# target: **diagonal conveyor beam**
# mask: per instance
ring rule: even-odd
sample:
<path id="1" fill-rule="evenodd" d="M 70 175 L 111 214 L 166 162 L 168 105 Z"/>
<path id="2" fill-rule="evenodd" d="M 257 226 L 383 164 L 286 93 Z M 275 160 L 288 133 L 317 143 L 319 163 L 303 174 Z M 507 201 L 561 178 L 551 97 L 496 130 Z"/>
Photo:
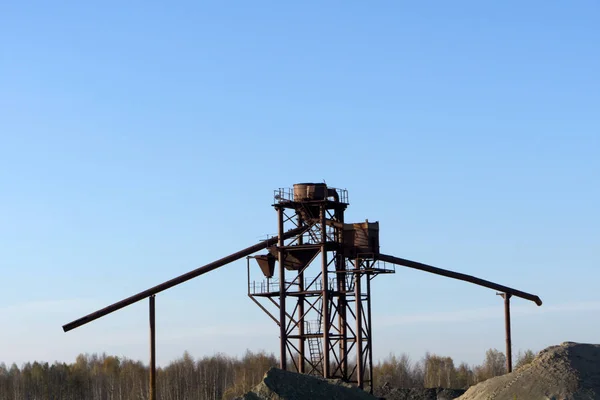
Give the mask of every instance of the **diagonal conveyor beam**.
<path id="1" fill-rule="evenodd" d="M 204 274 L 214 270 L 227 264 L 266 248 L 277 244 L 279 238 L 277 236 L 239 251 L 222 258 L 165 282 L 132 296 L 94 312 L 62 326 L 65 333 L 99 318 L 144 299 L 177 285 Z M 285 240 L 295 236 L 303 233 L 310 228 L 310 224 L 290 230 L 283 235 Z"/>
<path id="2" fill-rule="evenodd" d="M 538 296 L 524 292 L 498 284 L 472 276 L 435 267 L 425 264 L 392 256 L 383 254 L 380 254 L 377 258 L 381 261 L 387 262 L 398 265 L 416 269 L 456 279 L 465 281 L 492 289 L 518 297 L 535 302 L 538 306 L 542 306 L 542 301 Z"/>

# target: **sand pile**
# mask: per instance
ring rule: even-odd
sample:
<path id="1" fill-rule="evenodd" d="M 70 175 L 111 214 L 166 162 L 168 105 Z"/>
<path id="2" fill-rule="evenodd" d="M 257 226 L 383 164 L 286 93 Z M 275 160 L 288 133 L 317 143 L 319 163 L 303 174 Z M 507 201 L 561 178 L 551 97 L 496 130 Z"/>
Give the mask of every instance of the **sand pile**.
<path id="1" fill-rule="evenodd" d="M 470 388 L 463 396 L 458 398 L 462 400 L 600 400 L 600 345 L 584 344 L 566 342 L 558 346 L 552 346 L 540 352 L 531 364 L 524 366 L 509 374 L 487 380 Z"/>
<path id="2" fill-rule="evenodd" d="M 382 388 L 376 392 L 376 395 L 387 400 L 452 400 L 457 398 L 461 395 L 465 393 L 465 390 L 459 389 L 429 388 Z"/>
<path id="3" fill-rule="evenodd" d="M 326 380 L 318 377 L 290 372 L 274 368 L 271 368 L 260 383 L 243 397 L 244 400 L 304 400 L 308 399 L 321 400 L 376 400 L 377 398 L 364 391 L 338 380 Z"/>

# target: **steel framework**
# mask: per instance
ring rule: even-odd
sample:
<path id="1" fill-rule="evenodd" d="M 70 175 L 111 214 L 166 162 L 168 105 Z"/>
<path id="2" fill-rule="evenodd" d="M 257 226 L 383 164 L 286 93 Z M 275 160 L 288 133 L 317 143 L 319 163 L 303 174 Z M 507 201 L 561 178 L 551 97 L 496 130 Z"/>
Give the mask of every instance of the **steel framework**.
<path id="1" fill-rule="evenodd" d="M 287 230 L 308 227 L 306 231 L 268 248 L 269 253 L 248 258 L 248 296 L 279 325 L 280 347 L 280 367 L 284 369 L 291 366 L 299 372 L 320 375 L 326 378 L 337 378 L 354 383 L 362 388 L 366 385 L 371 386 L 372 375 L 371 281 L 376 275 L 394 273 L 394 268 L 381 267 L 376 258 L 379 251 L 378 241 L 372 224 L 372 245 L 361 248 L 344 236 L 356 234 L 355 225 L 364 226 L 368 230 L 358 231 L 368 236 L 369 224 L 344 224 L 344 212 L 348 206 L 346 190 L 328 188 L 328 195 L 299 198 L 298 191 L 280 189 L 275 192 L 275 209 L 278 215 L 278 237 Z M 266 279 L 258 281 L 252 280 L 251 258 L 257 260 Z M 279 266 L 275 275 L 275 262 Z"/>

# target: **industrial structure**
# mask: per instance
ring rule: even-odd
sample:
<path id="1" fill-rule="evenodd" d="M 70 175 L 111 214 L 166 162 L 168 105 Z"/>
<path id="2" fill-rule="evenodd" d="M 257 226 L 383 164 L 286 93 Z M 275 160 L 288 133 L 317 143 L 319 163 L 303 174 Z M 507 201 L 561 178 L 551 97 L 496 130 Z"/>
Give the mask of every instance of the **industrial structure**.
<path id="1" fill-rule="evenodd" d="M 348 205 L 347 190 L 328 188 L 324 183 L 314 184 L 296 184 L 293 189 L 275 190 L 274 205 L 278 215 L 278 237 L 282 237 L 287 230 L 308 227 L 300 233 L 267 248 L 267 254 L 254 256 L 264 276 L 264 280 L 254 281 L 249 257 L 248 270 L 248 294 L 279 326 L 281 368 L 286 368 L 289 360 L 299 372 L 319 375 L 329 378 L 338 378 L 355 383 L 361 388 L 372 381 L 371 294 L 371 280 L 378 275 L 394 273 L 394 269 L 387 268 L 379 260 L 379 226 L 378 222 L 345 223 L 344 213 Z M 275 306 L 275 313 L 269 311 L 268 305 Z"/>
<path id="2" fill-rule="evenodd" d="M 504 296 L 507 334 L 507 357 L 510 361 L 510 315 L 508 299 L 512 296 L 523 298 L 541 305 L 541 299 L 537 296 L 475 277 L 384 254 L 379 250 L 379 222 L 345 223 L 344 213 L 349 204 L 347 190 L 331 188 L 323 183 L 303 183 L 294 185 L 293 189 L 279 189 L 275 191 L 273 205 L 278 215 L 277 236 L 273 237 L 106 307 L 63 326 L 66 332 L 148 297 L 150 301 L 150 399 L 155 400 L 155 294 L 242 258 L 247 257 L 248 283 L 248 295 L 279 327 L 280 349 L 280 367 L 285 370 L 291 364 L 298 372 L 320 375 L 326 378 L 339 378 L 363 388 L 371 385 L 373 378 L 371 307 L 371 280 L 378 275 L 387 275 L 395 272 L 395 266 L 403 266 L 469 282 L 498 291 Z M 507 370 L 512 368 L 509 360 Z M 266 250 L 264 254 L 254 254 Z"/>

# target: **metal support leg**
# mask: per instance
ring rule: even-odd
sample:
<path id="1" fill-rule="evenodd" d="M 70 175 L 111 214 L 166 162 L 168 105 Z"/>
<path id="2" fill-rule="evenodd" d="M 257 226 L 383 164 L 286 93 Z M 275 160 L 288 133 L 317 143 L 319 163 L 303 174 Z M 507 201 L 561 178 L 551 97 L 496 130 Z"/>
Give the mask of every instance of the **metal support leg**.
<path id="1" fill-rule="evenodd" d="M 335 264 L 337 273 L 336 273 L 339 294 L 338 301 L 338 325 L 340 329 L 340 333 L 341 337 L 339 341 L 339 358 L 341 362 L 341 376 L 344 381 L 349 381 L 348 370 L 348 354 L 347 325 L 347 297 L 346 293 L 347 289 L 346 261 L 342 251 L 337 251 Z M 343 228 L 344 218 L 344 214 L 342 210 L 335 210 L 335 219 Z M 344 242 L 343 235 L 344 229 L 336 229 L 336 242 L 343 246 Z"/>
<path id="2" fill-rule="evenodd" d="M 363 342 L 362 306 L 361 285 L 361 276 L 360 272 L 355 272 L 355 295 L 356 317 L 356 341 L 357 363 L 357 383 L 359 388 L 363 389 L 364 384 Z M 359 269 L 359 262 L 357 259 L 356 265 L 356 269 Z"/>
<path id="3" fill-rule="evenodd" d="M 298 297 L 298 306 L 299 324 L 298 329 L 299 333 L 298 352 L 298 372 L 302 374 L 306 372 L 305 367 L 305 298 L 303 294 Z M 303 293 L 305 289 L 304 280 L 304 272 L 301 270 L 298 275 L 298 290 Z M 298 213 L 298 227 L 303 226 L 303 222 L 302 218 Z M 298 244 L 301 245 L 303 244 L 303 239 L 302 235 L 299 235 L 298 240 Z"/>
<path id="4" fill-rule="evenodd" d="M 327 239 L 326 216 L 326 208 L 322 204 L 320 212 L 321 235 L 322 277 L 322 312 L 323 334 L 323 376 L 326 378 L 330 378 L 329 352 L 330 352 L 330 316 L 329 311 L 330 301 L 329 297 L 328 266 L 327 251 L 326 247 Z"/>
<path id="5" fill-rule="evenodd" d="M 505 292 L 504 296 L 505 310 L 505 315 L 506 337 L 506 341 L 507 363 L 507 371 L 508 373 L 512 372 L 512 349 L 511 334 L 510 301 L 511 295 L 506 293 Z"/>
<path id="6" fill-rule="evenodd" d="M 373 386 L 374 382 L 373 375 L 373 342 L 372 329 L 371 306 L 371 286 L 370 282 L 372 278 L 372 275 L 366 275 L 367 293 L 367 310 L 368 336 L 368 345 L 369 357 L 368 361 L 369 375 L 369 384 L 370 388 L 369 390 L 370 394 L 373 394 Z"/>
<path id="7" fill-rule="evenodd" d="M 286 345 L 287 341 L 286 322 L 286 304 L 285 281 L 284 254 L 283 248 L 284 244 L 283 234 L 284 230 L 284 211 L 282 207 L 277 208 L 278 214 L 278 233 L 279 237 L 278 244 L 279 280 L 280 304 L 279 303 L 280 311 L 280 369 L 285 370 L 287 369 L 287 352 Z"/>
<path id="8" fill-rule="evenodd" d="M 303 294 L 298 297 L 298 311 L 299 321 L 298 330 L 299 334 L 298 345 L 298 373 L 305 373 L 305 359 L 306 355 L 305 352 L 305 300 Z M 303 272 L 299 274 L 299 291 L 304 291 L 304 274 Z"/>
<path id="9" fill-rule="evenodd" d="M 506 367 L 507 373 L 512 372 L 512 352 L 511 331 L 510 308 L 510 299 L 512 295 L 508 293 L 497 293 L 504 299 L 505 317 L 505 327 L 506 349 Z"/>
<path id="10" fill-rule="evenodd" d="M 149 388 L 149 400 L 156 400 L 156 376 L 155 337 L 155 295 L 149 296 L 149 311 L 150 333 L 150 355 Z"/>

